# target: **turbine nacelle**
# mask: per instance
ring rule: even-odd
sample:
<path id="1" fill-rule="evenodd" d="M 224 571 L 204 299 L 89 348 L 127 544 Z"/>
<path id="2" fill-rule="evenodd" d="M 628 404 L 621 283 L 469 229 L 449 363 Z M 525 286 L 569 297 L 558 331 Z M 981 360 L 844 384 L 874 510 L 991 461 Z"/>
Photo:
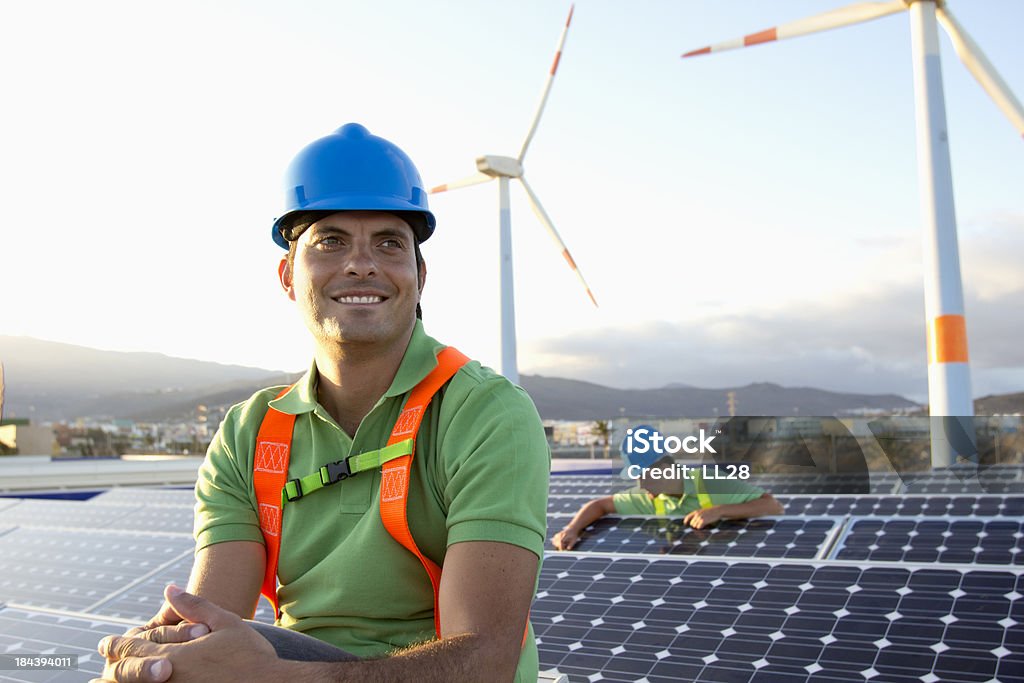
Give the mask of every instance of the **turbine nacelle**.
<path id="1" fill-rule="evenodd" d="M 499 177 L 520 178 L 523 174 L 523 168 L 521 163 L 516 159 L 511 157 L 492 155 L 484 155 L 476 158 L 477 169 L 482 173 L 495 178 Z"/>

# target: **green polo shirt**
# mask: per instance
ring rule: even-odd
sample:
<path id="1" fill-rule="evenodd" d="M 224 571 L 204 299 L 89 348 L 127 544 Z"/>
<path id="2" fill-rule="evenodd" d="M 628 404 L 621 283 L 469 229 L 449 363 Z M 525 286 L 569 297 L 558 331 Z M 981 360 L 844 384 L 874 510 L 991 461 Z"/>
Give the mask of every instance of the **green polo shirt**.
<path id="1" fill-rule="evenodd" d="M 499 541 L 523 547 L 543 557 L 550 455 L 539 415 L 525 391 L 473 360 L 454 376 L 426 410 L 417 439 L 407 504 L 409 528 L 421 551 L 441 566 L 449 545 L 469 541 Z M 384 528 L 379 513 L 380 469 L 361 473 L 285 505 L 279 567 L 280 625 L 306 633 L 362 657 L 375 657 L 434 637 L 432 587 L 419 560 L 395 541 Z M 229 410 L 198 473 L 195 524 L 197 550 L 223 541 L 262 541 L 253 486 L 253 457 L 257 433 L 268 406 L 296 415 L 288 479 L 309 475 L 326 463 L 385 446 L 408 392 L 437 365 L 436 354 L 445 346 L 425 334 L 419 321 L 393 383 L 350 438 L 316 400 L 316 366 L 280 399 L 273 399 L 282 387 L 266 389 Z M 516 681 L 535 683 L 539 666 L 532 628 L 521 656 Z"/>
<path id="2" fill-rule="evenodd" d="M 682 517 L 701 508 L 698 498 L 695 479 L 683 478 L 684 490 L 683 496 L 672 496 L 661 493 L 656 499 L 643 490 L 636 488 L 613 495 L 613 503 L 617 514 L 625 516 L 634 515 L 662 515 L 672 517 Z M 741 479 L 714 479 L 704 478 L 703 485 L 713 505 L 745 503 L 759 498 L 765 493 L 764 489 L 752 485 Z M 657 509 L 664 506 L 664 513 Z"/>

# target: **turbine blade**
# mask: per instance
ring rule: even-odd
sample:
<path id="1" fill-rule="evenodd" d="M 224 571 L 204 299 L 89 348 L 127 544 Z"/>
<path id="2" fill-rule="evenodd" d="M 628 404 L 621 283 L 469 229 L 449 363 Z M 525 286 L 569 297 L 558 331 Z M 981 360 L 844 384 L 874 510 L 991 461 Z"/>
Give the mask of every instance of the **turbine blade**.
<path id="1" fill-rule="evenodd" d="M 574 261 L 565 244 L 554 227 L 550 219 L 524 177 L 518 177 L 527 193 L 530 205 L 535 214 L 548 231 L 550 235 L 561 250 L 562 255 L 578 278 L 595 307 L 599 306 L 590 288 L 583 277 L 582 273 Z"/>
<path id="2" fill-rule="evenodd" d="M 429 192 L 433 194 L 461 188 L 486 182 L 492 180 L 493 177 L 479 172 L 468 177 L 432 188 Z"/>
<path id="3" fill-rule="evenodd" d="M 1024 108 L 979 47 L 945 7 L 939 6 L 936 11 L 939 21 L 948 34 L 959 57 L 970 72 L 1020 134 L 1024 137 Z"/>
<path id="4" fill-rule="evenodd" d="M 560 60 L 574 10 L 574 5 L 572 5 L 565 25 L 561 33 L 556 52 L 542 94 L 540 101 L 517 159 L 521 164 L 526 153 L 528 147 L 534 135 L 545 106 Z"/>
<path id="5" fill-rule="evenodd" d="M 736 39 L 719 43 L 682 54 L 683 58 L 750 46 L 813 33 L 880 18 L 907 9 L 908 3 L 904 0 L 890 0 L 886 2 L 862 2 L 784 24 Z"/>

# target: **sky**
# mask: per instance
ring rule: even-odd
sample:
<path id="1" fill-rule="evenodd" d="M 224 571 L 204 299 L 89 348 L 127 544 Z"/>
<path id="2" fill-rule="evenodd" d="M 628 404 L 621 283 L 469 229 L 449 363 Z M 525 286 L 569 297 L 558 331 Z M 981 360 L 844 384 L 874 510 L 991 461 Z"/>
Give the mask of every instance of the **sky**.
<path id="1" fill-rule="evenodd" d="M 512 213 L 520 372 L 583 379 L 624 389 L 679 382 L 705 388 L 762 382 L 927 399 L 924 312 L 909 24 L 907 14 L 787 41 L 682 61 L 680 53 L 847 4 L 805 0 L 580 0 L 548 105 L 524 164 L 527 176 L 601 304 L 593 307 L 514 183 Z M 279 288 L 270 225 L 283 209 L 282 172 L 298 149 L 349 121 L 358 121 L 409 152 L 429 187 L 471 174 L 478 154 L 516 155 L 535 109 L 569 2 L 264 1 L 80 2 L 41 0 L 0 9 L 1 118 L 0 334 L 24 335 L 106 349 L 155 351 L 175 356 L 293 371 L 306 367 L 313 346 L 295 308 Z M 944 34 L 940 40 L 975 397 L 1024 389 L 1024 142 L 958 60 Z M 423 249 L 429 270 L 423 304 L 427 332 L 494 367 L 500 366 L 497 183 L 429 197 L 439 228 Z M 1014 0 L 961 0 L 948 5 L 1019 98 L 1024 97 L 1024 3 Z"/>

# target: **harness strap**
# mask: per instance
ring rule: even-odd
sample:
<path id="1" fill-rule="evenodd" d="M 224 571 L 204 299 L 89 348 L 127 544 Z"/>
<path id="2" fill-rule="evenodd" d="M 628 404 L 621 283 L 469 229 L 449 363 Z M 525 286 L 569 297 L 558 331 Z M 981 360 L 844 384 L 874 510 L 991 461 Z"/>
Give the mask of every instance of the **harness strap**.
<path id="1" fill-rule="evenodd" d="M 700 470 L 694 469 L 694 483 L 699 503 L 702 509 L 707 509 L 713 507 L 714 505 L 710 495 L 706 491 Z"/>
<path id="2" fill-rule="evenodd" d="M 666 516 L 666 505 L 664 499 L 661 498 L 661 496 L 655 496 L 653 500 L 655 510 L 655 514 L 660 517 Z"/>
<path id="3" fill-rule="evenodd" d="M 286 481 L 295 416 L 269 407 L 258 433 L 254 465 L 254 485 L 259 511 L 260 527 L 266 543 L 267 561 L 261 593 L 273 605 L 276 619 L 281 616 L 277 595 L 277 571 L 284 506 L 314 491 L 342 480 L 356 473 L 381 467 L 380 512 L 384 527 L 392 537 L 419 559 L 430 580 L 434 596 L 435 633 L 441 639 L 439 601 L 441 568 L 419 550 L 409 529 L 406 509 L 412 460 L 415 453 L 415 441 L 425 410 L 436 393 L 470 359 L 454 348 L 448 346 L 437 355 L 438 365 L 410 393 L 384 448 L 356 455 L 324 466 L 309 476 Z M 524 631 L 522 646 L 526 643 L 529 627 L 529 618 Z M 278 393 L 278 399 L 289 391 L 290 387 Z"/>
<path id="4" fill-rule="evenodd" d="M 282 493 L 287 477 L 293 428 L 296 416 L 269 408 L 262 422 L 258 433 L 254 457 L 253 479 L 258 508 L 259 524 L 266 546 L 266 566 L 261 592 L 273 606 L 276 618 L 280 617 L 277 595 L 277 571 L 282 525 Z M 288 386 L 275 397 L 280 398 L 292 388 Z"/>
<path id="5" fill-rule="evenodd" d="M 288 503 L 299 499 L 325 487 L 344 480 L 360 472 L 373 470 L 396 458 L 411 454 L 414 443 L 413 439 L 406 439 L 387 447 L 355 455 L 323 466 L 311 475 L 288 481 L 282 492 L 282 507 Z"/>
<path id="6" fill-rule="evenodd" d="M 388 442 L 388 447 L 411 438 L 413 446 L 408 454 L 383 463 L 380 493 L 380 513 L 384 527 L 392 537 L 419 559 L 430 580 L 434 596 L 434 618 L 436 635 L 441 638 L 441 626 L 439 606 L 439 592 L 441 568 L 419 550 L 409 529 L 406 507 L 412 461 L 415 453 L 415 440 L 426 408 L 433 396 L 469 359 L 455 348 L 447 347 L 437 356 L 438 366 L 412 390 L 396 422 Z"/>

